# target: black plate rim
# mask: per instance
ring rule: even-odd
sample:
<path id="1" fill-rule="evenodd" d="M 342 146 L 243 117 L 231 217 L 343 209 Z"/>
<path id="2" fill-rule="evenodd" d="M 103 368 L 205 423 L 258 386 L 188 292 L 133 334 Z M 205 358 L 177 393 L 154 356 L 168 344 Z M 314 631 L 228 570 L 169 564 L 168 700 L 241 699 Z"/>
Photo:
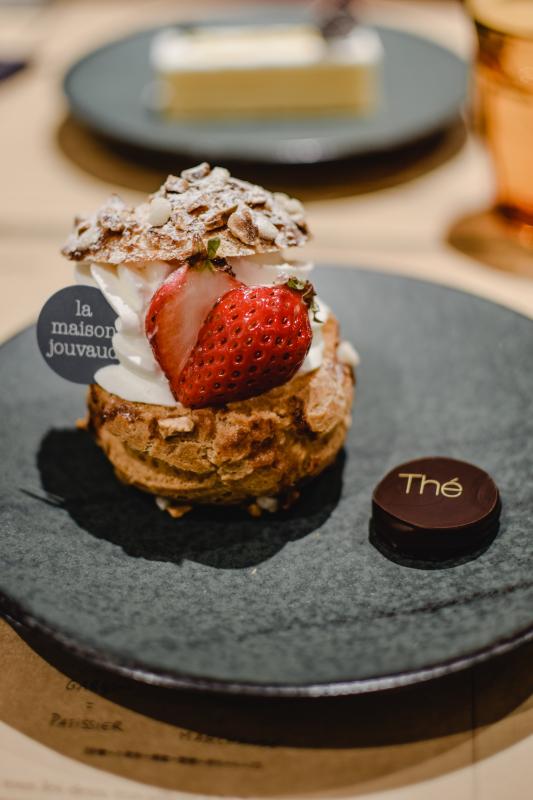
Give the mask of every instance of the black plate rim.
<path id="1" fill-rule="evenodd" d="M 108 42 L 85 53 L 69 67 L 63 77 L 62 88 L 73 117 L 95 133 L 117 143 L 164 155 L 183 156 L 193 159 L 205 160 L 206 154 L 203 146 L 196 146 L 193 139 L 173 147 L 163 144 L 155 145 L 147 144 L 134 135 L 130 135 L 127 129 L 121 128 L 87 109 L 83 103 L 78 102 L 71 86 L 74 77 L 77 71 L 93 58 L 119 44 L 168 28 L 169 24 L 142 28 L 127 35 Z M 222 155 L 223 158 L 244 163 L 258 163 L 284 165 L 291 165 L 296 163 L 301 166 L 324 163 L 354 157 L 366 157 L 392 151 L 431 137 L 451 124 L 460 117 L 462 107 L 468 94 L 466 85 L 458 94 L 457 98 L 443 107 L 437 119 L 416 133 L 407 133 L 383 143 L 377 144 L 368 143 L 361 147 L 335 145 L 333 153 L 331 146 L 324 145 L 320 154 L 309 160 L 294 160 L 290 155 L 284 156 L 279 152 L 266 154 L 258 152 L 242 153 L 237 156 Z M 383 24 L 371 24 L 376 31 L 388 31 L 402 35 L 420 42 L 429 43 L 441 52 L 467 66 L 468 62 L 453 51 L 434 40 L 411 31 Z M 214 152 L 207 156 L 215 160 L 218 156 Z M 198 20 L 198 24 L 206 24 L 205 20 Z M 210 24 L 221 20 L 213 19 Z M 186 20 L 194 24 L 196 20 Z"/>
<path id="2" fill-rule="evenodd" d="M 37 616 L 26 611 L 21 605 L 10 600 L 4 593 L 0 592 L 0 615 L 10 624 L 17 624 L 44 637 L 60 649 L 97 668 L 106 670 L 116 675 L 145 684 L 171 690 L 191 691 L 196 693 L 251 697 L 310 698 L 349 696 L 394 690 L 440 678 L 469 668 L 516 649 L 533 640 L 533 623 L 512 637 L 500 640 L 487 647 L 448 661 L 431 665 L 422 669 L 390 674 L 374 678 L 307 684 L 257 684 L 246 682 L 217 680 L 184 674 L 166 670 L 149 670 L 132 660 L 116 658 L 112 659 L 98 649 L 79 645 L 70 636 L 57 632 Z"/>
<path id="3" fill-rule="evenodd" d="M 78 644 L 71 636 L 53 629 L 40 617 L 32 613 L 0 591 L 0 615 L 10 624 L 17 624 L 45 637 L 62 650 L 96 667 L 138 682 L 167 689 L 182 690 L 208 694 L 257 697 L 328 697 L 357 695 L 397 689 L 443 677 L 469 668 L 516 649 L 533 640 L 533 621 L 512 636 L 499 639 L 486 647 L 472 651 L 457 658 L 429 665 L 423 668 L 361 679 L 307 684 L 267 684 L 222 680 L 190 675 L 167 670 L 148 669 L 135 661 L 108 655 L 98 649 Z M 470 296 L 483 303 L 500 308 L 532 323 L 531 317 L 505 305 L 469 291 L 436 281 L 431 281 L 395 272 L 342 264 L 316 264 L 324 269 L 356 270 L 361 272 L 437 286 L 453 293 Z M 0 344 L 0 352 L 12 341 L 32 329 L 30 324 Z"/>

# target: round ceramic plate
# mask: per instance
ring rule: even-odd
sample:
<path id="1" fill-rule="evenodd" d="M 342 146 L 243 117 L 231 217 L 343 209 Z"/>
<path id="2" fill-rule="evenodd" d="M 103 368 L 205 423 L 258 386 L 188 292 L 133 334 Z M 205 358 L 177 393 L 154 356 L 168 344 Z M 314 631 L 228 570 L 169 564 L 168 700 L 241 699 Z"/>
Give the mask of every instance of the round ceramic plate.
<path id="1" fill-rule="evenodd" d="M 533 322 L 506 309 L 460 292 L 404 278 L 344 268 L 317 269 L 317 289 L 339 316 L 345 336 L 355 344 L 361 355 L 353 425 L 344 452 L 334 467 L 308 487 L 292 511 L 255 520 L 242 512 L 206 509 L 174 521 L 157 509 L 152 497 L 118 484 L 108 463 L 87 434 L 74 428 L 84 409 L 84 390 L 59 378 L 47 368 L 39 354 L 32 328 L 10 341 L 0 349 L 0 428 L 3 477 L 0 504 L 0 586 L 4 611 L 93 662 L 154 683 L 245 693 L 316 694 L 365 691 L 399 685 L 455 670 L 521 642 L 533 634 L 532 521 L 533 374 L 530 368 Z M 439 568 L 392 562 L 368 540 L 372 488 L 394 465 L 422 455 L 442 454 L 473 462 L 492 474 L 502 492 L 503 510 L 500 532 L 487 550 L 476 557 Z"/>
<path id="2" fill-rule="evenodd" d="M 198 122 L 168 121 L 149 109 L 147 102 L 153 78 L 149 62 L 150 43 L 158 29 L 147 30 L 95 50 L 72 66 L 65 78 L 64 87 L 73 115 L 96 132 L 119 142 L 160 153 L 212 161 L 243 160 L 281 164 L 312 163 L 377 152 L 401 146 L 434 133 L 457 118 L 466 93 L 467 67 L 457 56 L 428 40 L 397 30 L 378 28 L 385 50 L 384 83 L 384 101 L 380 111 L 367 119 L 344 116 L 270 120 L 214 119 Z M 293 18 L 280 10 L 275 15 L 252 15 L 249 21 L 270 21 Z M 227 17 L 217 23 L 231 22 L 232 18 Z"/>

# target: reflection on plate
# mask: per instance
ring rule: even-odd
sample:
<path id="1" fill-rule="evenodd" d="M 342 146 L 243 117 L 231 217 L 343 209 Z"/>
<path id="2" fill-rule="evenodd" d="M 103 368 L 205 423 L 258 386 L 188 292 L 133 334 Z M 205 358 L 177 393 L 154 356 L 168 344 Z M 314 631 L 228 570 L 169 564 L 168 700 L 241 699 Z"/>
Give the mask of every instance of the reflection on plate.
<path id="1" fill-rule="evenodd" d="M 41 361 L 32 329 L 18 336 L 0 349 L 2 479 L 0 509 L 0 588 L 4 610 L 92 661 L 154 683 L 237 692 L 290 694 L 360 692 L 416 681 L 456 669 L 523 641 L 533 634 L 533 580 L 531 576 L 531 455 L 533 375 L 523 367 L 529 362 L 533 322 L 510 311 L 460 292 L 413 280 L 350 269 L 317 269 L 317 289 L 336 309 L 345 334 L 361 354 L 354 422 L 343 456 L 332 469 L 304 492 L 301 503 L 287 514 L 253 520 L 236 511 L 199 511 L 174 522 L 156 509 L 153 499 L 117 483 L 107 463 L 86 434 L 74 430 L 74 420 L 83 412 L 83 390 L 56 377 Z M 504 508 L 499 532 L 491 546 L 473 560 L 440 569 L 416 569 L 390 561 L 368 541 L 372 487 L 394 465 L 421 455 L 443 454 L 475 463 L 492 474 L 501 491 Z"/>
<path id="2" fill-rule="evenodd" d="M 149 109 L 146 102 L 153 80 L 149 59 L 150 45 L 159 28 L 145 31 L 112 43 L 90 53 L 71 67 L 65 78 L 64 86 L 73 116 L 96 132 L 117 142 L 154 152 L 200 160 L 223 161 L 248 161 L 283 164 L 307 164 L 378 152 L 398 147 L 433 134 L 457 118 L 466 93 L 467 65 L 454 54 L 435 43 L 406 32 L 377 27 L 385 50 L 384 71 L 384 101 L 378 113 L 363 119 L 346 116 L 323 116 L 281 120 L 222 119 L 191 122 L 168 121 Z M 239 22 L 291 21 L 295 12 L 277 10 L 239 17 Z M 231 23 L 232 17 L 212 21 L 213 24 Z"/>

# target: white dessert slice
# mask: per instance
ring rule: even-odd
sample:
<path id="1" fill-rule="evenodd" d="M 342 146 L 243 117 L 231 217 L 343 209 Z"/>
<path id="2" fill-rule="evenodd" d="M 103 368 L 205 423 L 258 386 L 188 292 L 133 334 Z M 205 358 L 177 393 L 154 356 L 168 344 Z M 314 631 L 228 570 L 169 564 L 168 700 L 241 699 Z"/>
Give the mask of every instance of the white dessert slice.
<path id="1" fill-rule="evenodd" d="M 230 26 L 168 29 L 155 36 L 151 50 L 151 63 L 157 77 L 157 103 L 161 111 L 170 116 L 185 118 L 232 116 L 251 117 L 290 116 L 333 113 L 368 114 L 375 110 L 379 102 L 383 49 L 378 33 L 359 25 L 347 36 L 325 39 L 317 28 L 310 25 L 269 25 L 265 26 Z"/>

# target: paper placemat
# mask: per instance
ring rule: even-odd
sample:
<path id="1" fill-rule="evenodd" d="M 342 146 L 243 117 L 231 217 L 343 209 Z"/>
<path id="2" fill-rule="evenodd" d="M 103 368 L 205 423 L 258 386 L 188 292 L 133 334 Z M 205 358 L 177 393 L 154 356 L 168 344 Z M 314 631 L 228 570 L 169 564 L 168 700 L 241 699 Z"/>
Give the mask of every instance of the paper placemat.
<path id="1" fill-rule="evenodd" d="M 5 723 L 0 729 L 0 752 L 8 753 L 5 764 L 0 767 L 0 800 L 24 800 L 39 797 L 143 798 L 180 797 L 184 792 L 203 795 L 259 797 L 306 796 L 372 797 L 427 798 L 427 780 L 431 780 L 432 798 L 449 797 L 453 790 L 456 799 L 470 796 L 452 789 L 460 786 L 460 772 L 472 763 L 472 732 L 469 726 L 471 678 L 466 674 L 451 677 L 434 693 L 429 684 L 421 690 L 411 690 L 402 701 L 341 698 L 338 702 L 307 700 L 273 708 L 277 701 L 249 701 L 170 693 L 167 709 L 163 690 L 153 706 L 155 715 L 199 720 L 198 730 L 166 722 L 130 709 L 142 703 L 147 688 L 106 674 L 88 675 L 81 684 L 43 659 L 3 620 L 0 624 L 0 718 Z M 389 739 L 400 738 L 413 702 L 413 718 L 424 708 L 423 719 L 443 717 L 448 704 L 448 723 L 433 726 L 440 734 L 432 738 L 388 744 L 379 742 L 381 726 Z M 337 742 L 337 747 L 289 747 L 282 744 L 286 729 L 299 730 L 291 716 L 301 715 L 302 729 L 324 722 L 326 736 Z M 271 742 L 268 746 L 236 742 L 205 731 L 234 727 L 237 716 L 245 722 L 246 736 Z M 119 692 L 123 705 L 109 698 Z M 416 727 L 407 734 L 416 737 Z M 447 692 L 457 700 L 451 704 Z M 399 723 L 395 732 L 393 715 Z M 279 725 L 272 724 L 278 714 Z"/>

